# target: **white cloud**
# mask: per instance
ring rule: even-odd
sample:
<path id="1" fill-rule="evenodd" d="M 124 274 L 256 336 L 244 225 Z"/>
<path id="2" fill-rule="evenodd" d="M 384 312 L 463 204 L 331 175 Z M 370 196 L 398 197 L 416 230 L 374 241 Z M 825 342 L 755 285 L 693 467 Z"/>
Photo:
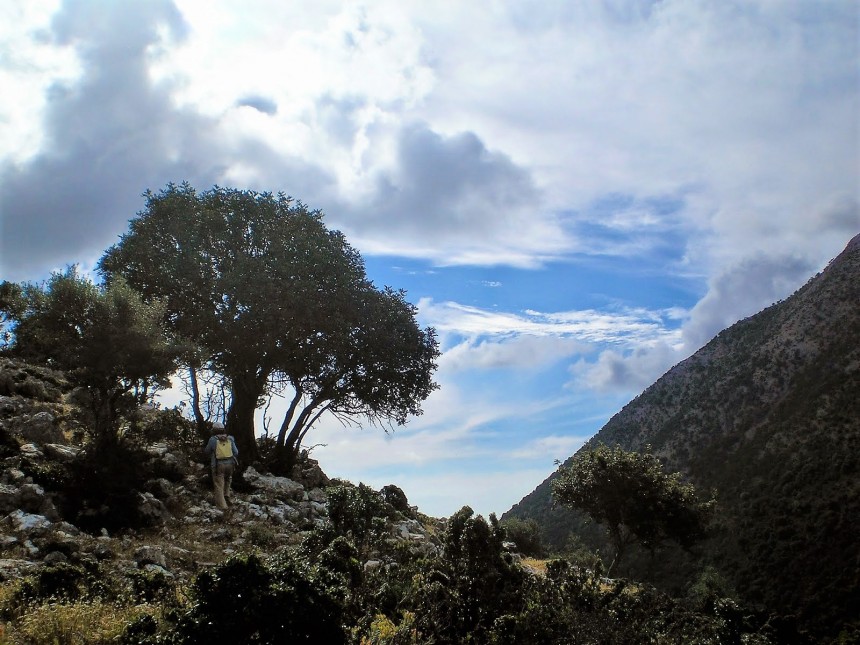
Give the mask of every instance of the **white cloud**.
<path id="1" fill-rule="evenodd" d="M 56 47 L 46 36 L 52 14 L 57 10 L 60 0 L 34 1 L 21 3 L 9 2 L 0 4 L 0 82 L 4 96 L 0 100 L 0 160 L 22 164 L 39 152 L 45 144 L 45 134 L 41 122 L 48 99 L 46 95 L 51 89 L 73 81 L 81 75 L 80 63 L 71 47 Z"/>
<path id="2" fill-rule="evenodd" d="M 598 392 L 624 392 L 632 395 L 637 394 L 661 376 L 672 366 L 689 355 L 683 347 L 668 345 L 664 343 L 658 343 L 653 345 L 643 346 L 624 352 L 610 349 L 602 351 L 594 362 L 581 359 L 571 365 L 570 370 L 573 377 L 567 387 L 574 389 L 586 389 Z"/>
<path id="3" fill-rule="evenodd" d="M 533 440 L 512 452 L 511 457 L 521 459 L 534 459 L 538 458 L 553 461 L 557 460 L 562 461 L 566 459 L 575 452 L 590 438 L 588 437 L 561 435 L 550 435 Z"/>
<path id="4" fill-rule="evenodd" d="M 440 369 L 453 371 L 470 370 L 481 370 L 505 368 L 536 369 L 588 350 L 588 346 L 575 339 L 543 335 L 541 336 L 520 336 L 495 340 L 466 340 L 446 350 L 440 360 Z"/>
<path id="5" fill-rule="evenodd" d="M 453 333 L 470 338 L 500 336 L 517 336 L 522 335 L 567 337 L 585 343 L 648 343 L 660 340 L 669 341 L 678 338 L 678 331 L 666 327 L 666 320 L 673 320 L 683 315 L 680 309 L 656 310 L 623 308 L 616 311 L 600 311 L 591 309 L 556 312 L 543 312 L 528 310 L 518 313 L 489 310 L 452 302 L 437 303 L 429 299 L 422 299 L 418 305 L 422 319 L 441 332 Z M 568 351 L 575 350 L 574 344 L 566 344 Z"/>

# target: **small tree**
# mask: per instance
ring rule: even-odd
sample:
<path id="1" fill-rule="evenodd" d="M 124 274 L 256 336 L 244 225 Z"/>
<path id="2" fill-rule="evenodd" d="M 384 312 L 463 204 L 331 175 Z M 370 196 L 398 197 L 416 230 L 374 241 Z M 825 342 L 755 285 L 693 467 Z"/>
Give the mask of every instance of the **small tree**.
<path id="1" fill-rule="evenodd" d="M 596 522 L 605 526 L 615 552 L 607 574 L 616 566 L 629 546 L 637 542 L 652 551 L 664 540 L 672 540 L 687 549 L 704 535 L 715 501 L 699 501 L 693 486 L 682 482 L 680 473 L 667 474 L 648 447 L 644 453 L 628 452 L 617 446 L 612 448 L 600 444 L 596 449 L 578 454 L 569 466 L 561 469 L 552 484 L 552 491 L 555 501 L 565 506 L 585 512 Z"/>
<path id="2" fill-rule="evenodd" d="M 12 327 L 4 350 L 11 355 L 65 370 L 72 382 L 82 388 L 91 417 L 91 429 L 98 449 L 114 445 L 118 440 L 118 420 L 123 411 L 145 401 L 155 386 L 166 384 L 167 377 L 175 368 L 173 351 L 162 327 L 163 307 L 158 301 L 147 305 L 123 280 L 116 280 L 108 287 L 98 286 L 78 275 L 74 266 L 62 274 L 56 273 L 43 285 L 3 283 L 0 291 L 8 296 L 1 306 Z"/>
<path id="3" fill-rule="evenodd" d="M 524 519 L 513 517 L 511 518 L 503 519 L 500 523 L 505 532 L 506 538 L 515 543 L 520 553 L 534 557 L 543 557 L 545 554 L 545 549 L 543 545 L 538 522 L 532 518 Z"/>

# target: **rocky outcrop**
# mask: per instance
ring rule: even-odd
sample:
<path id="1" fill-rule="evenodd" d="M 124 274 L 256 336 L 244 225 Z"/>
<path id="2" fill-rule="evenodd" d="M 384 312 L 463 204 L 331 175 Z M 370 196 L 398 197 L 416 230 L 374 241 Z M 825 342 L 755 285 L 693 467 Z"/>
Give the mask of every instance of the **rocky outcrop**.
<path id="1" fill-rule="evenodd" d="M 0 582 L 29 575 L 41 567 L 95 563 L 126 573 L 135 572 L 163 575 L 173 579 L 183 580 L 229 555 L 254 548 L 273 550 L 298 543 L 310 530 L 329 524 L 327 486 L 331 483 L 314 460 L 305 457 L 293 473 L 294 479 L 261 472 L 250 466 L 237 478 L 226 512 L 215 507 L 207 465 L 190 459 L 165 441 L 146 447 L 147 469 L 160 475 L 149 480 L 130 498 L 138 516 L 148 528 L 145 532 L 128 531 L 120 535 L 112 535 L 105 529 L 88 534 L 60 517 L 58 493 L 34 480 L 34 473 L 46 478 L 57 477 L 80 456 L 80 448 L 67 443 L 58 413 L 32 411 L 31 402 L 18 396 L 0 397 L 0 425 L 15 430 L 6 433 L 6 451 L 0 454 Z M 395 512 L 396 519 L 387 519 L 390 544 L 405 543 L 418 554 L 429 555 L 438 551 L 440 530 L 430 530 L 417 520 Z M 364 565 L 368 570 L 388 565 L 383 554 L 369 554 Z"/>

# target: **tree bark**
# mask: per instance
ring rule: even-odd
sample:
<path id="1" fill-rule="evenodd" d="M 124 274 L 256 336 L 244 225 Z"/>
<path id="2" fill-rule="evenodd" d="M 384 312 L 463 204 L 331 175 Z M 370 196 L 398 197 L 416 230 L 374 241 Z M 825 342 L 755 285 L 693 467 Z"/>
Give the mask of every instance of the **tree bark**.
<path id="1" fill-rule="evenodd" d="M 231 401 L 226 420 L 226 429 L 236 440 L 240 461 L 246 465 L 258 459 L 258 452 L 255 432 L 254 419 L 258 400 L 262 397 L 265 381 L 260 383 L 256 377 L 243 376 L 231 377 Z"/>
<path id="2" fill-rule="evenodd" d="M 200 395 L 199 386 L 195 366 L 189 366 L 189 372 L 190 384 L 192 392 L 192 409 L 195 419 L 198 435 L 204 441 L 208 439 L 210 432 L 204 416 L 200 407 Z"/>

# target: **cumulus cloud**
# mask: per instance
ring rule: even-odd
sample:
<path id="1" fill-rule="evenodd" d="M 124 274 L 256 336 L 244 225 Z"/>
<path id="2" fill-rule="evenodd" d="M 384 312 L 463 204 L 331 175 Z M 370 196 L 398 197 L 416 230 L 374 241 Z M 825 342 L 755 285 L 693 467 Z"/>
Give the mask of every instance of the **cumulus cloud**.
<path id="1" fill-rule="evenodd" d="M 445 351 L 439 362 L 441 368 L 453 371 L 499 369 L 505 368 L 524 369 L 537 369 L 562 360 L 568 357 L 588 350 L 588 346 L 576 339 L 552 336 L 519 336 L 514 338 L 492 341 L 485 340 L 479 341 L 470 340 L 464 341 Z"/>
<path id="2" fill-rule="evenodd" d="M 171 84 L 154 82 L 149 73 L 153 58 L 165 47 L 184 38 L 188 27 L 171 2 L 131 2 L 106 4 L 92 0 L 68 0 L 54 17 L 47 36 L 56 47 L 74 49 L 81 74 L 50 89 L 44 111 L 44 144 L 36 154 L 22 161 L 7 158 L 0 166 L 0 248 L 4 277 L 20 280 L 68 263 L 95 258 L 123 232 L 127 221 L 142 205 L 141 193 L 147 189 L 157 189 L 172 181 L 188 181 L 204 188 L 241 173 L 244 159 L 270 162 L 270 168 L 290 176 L 292 180 L 313 187 L 327 180 L 313 164 L 296 165 L 289 157 L 274 154 L 270 147 L 255 140 L 237 141 L 229 152 L 218 121 L 174 104 Z"/>
<path id="3" fill-rule="evenodd" d="M 675 364 L 686 358 L 712 339 L 718 333 L 743 318 L 754 314 L 777 301 L 786 297 L 802 285 L 816 269 L 807 259 L 793 255 L 776 257 L 760 255 L 744 259 L 709 281 L 707 294 L 684 316 L 685 321 L 681 329 L 675 331 L 675 342 L 647 342 L 624 350 L 610 349 L 601 351 L 594 360 L 580 358 L 569 368 L 573 377 L 570 387 L 586 387 L 599 391 L 622 391 L 637 393 L 652 383 Z"/>
<path id="4" fill-rule="evenodd" d="M 429 257 L 439 264 L 507 264 L 531 267 L 569 247 L 571 242 L 556 217 L 543 209 L 541 195 L 528 170 L 517 165 L 503 153 L 489 150 L 480 138 L 468 131 L 449 136 L 440 135 L 425 123 L 408 124 L 396 133 L 396 152 L 392 164 L 374 172 L 374 189 L 358 208 L 344 208 L 344 228 L 369 252 Z"/>
<path id="5" fill-rule="evenodd" d="M 584 389 L 600 392 L 620 392 L 634 394 L 643 390 L 663 374 L 673 365 L 687 356 L 683 347 L 669 345 L 661 342 L 655 344 L 622 351 L 611 349 L 600 352 L 594 361 L 580 359 L 571 365 L 570 370 L 573 379 L 566 386 L 572 389 Z"/>
<path id="6" fill-rule="evenodd" d="M 741 319 L 757 312 L 792 293 L 814 272 L 816 267 L 804 258 L 792 255 L 777 257 L 758 255 L 743 260 L 712 279 L 707 294 L 691 310 L 689 323 L 684 327 L 683 334 L 685 346 L 691 353 L 710 340 L 720 331 Z"/>
<path id="7" fill-rule="evenodd" d="M 249 107 L 267 115 L 275 115 L 277 112 L 277 105 L 275 101 L 267 97 L 255 95 L 251 95 L 240 98 L 237 102 L 237 106 L 242 107 Z"/>

